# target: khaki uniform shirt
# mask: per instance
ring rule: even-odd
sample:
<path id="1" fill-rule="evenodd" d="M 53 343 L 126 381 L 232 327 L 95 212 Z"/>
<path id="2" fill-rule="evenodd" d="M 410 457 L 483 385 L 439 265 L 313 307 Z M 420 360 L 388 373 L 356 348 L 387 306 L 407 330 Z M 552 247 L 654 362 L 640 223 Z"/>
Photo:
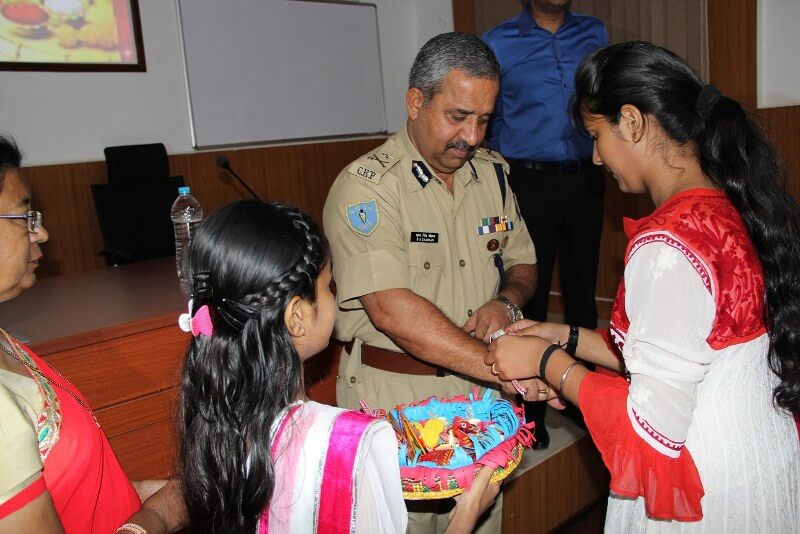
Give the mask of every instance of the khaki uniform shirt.
<path id="1" fill-rule="evenodd" d="M 503 166 L 503 181 L 509 167 L 499 154 L 482 149 L 455 174 L 452 195 L 411 143 L 405 126 L 381 146 L 361 157 L 340 173 L 332 186 L 324 207 L 323 220 L 332 253 L 338 305 L 335 336 L 344 343 L 357 338 L 369 345 L 402 352 L 391 340 L 372 325 L 359 300 L 362 295 L 394 288 L 407 288 L 432 302 L 460 328 L 476 309 L 495 296 L 500 288 L 500 276 L 493 256 L 500 253 L 506 269 L 518 264 L 536 264 L 536 258 L 533 244 L 518 209 L 516 199 L 506 183 L 505 208 L 494 163 Z"/>

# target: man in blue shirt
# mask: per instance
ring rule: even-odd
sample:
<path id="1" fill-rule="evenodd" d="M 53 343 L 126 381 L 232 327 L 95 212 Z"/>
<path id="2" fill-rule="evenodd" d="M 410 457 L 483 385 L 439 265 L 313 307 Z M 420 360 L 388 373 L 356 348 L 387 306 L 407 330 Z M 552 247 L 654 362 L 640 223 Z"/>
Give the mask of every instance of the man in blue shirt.
<path id="1" fill-rule="evenodd" d="M 509 182 L 517 197 L 521 212 L 536 247 L 539 277 L 536 293 L 525 309 L 525 316 L 538 321 L 546 321 L 554 261 L 559 257 L 561 287 L 564 301 L 564 319 L 567 324 L 591 328 L 598 326 L 595 295 L 602 216 L 604 179 L 599 169 L 592 164 L 592 141 L 574 128 L 568 115 L 568 107 L 574 91 L 574 76 L 582 58 L 608 42 L 606 29 L 598 18 L 570 13 L 570 0 L 532 0 L 519 15 L 489 30 L 482 38 L 496 54 L 501 67 L 501 85 L 486 141 L 489 147 L 499 152 L 509 161 L 511 168 Z M 537 422 L 537 440 L 543 449 L 550 443 L 544 424 L 544 402 L 526 405 L 529 418 Z"/>

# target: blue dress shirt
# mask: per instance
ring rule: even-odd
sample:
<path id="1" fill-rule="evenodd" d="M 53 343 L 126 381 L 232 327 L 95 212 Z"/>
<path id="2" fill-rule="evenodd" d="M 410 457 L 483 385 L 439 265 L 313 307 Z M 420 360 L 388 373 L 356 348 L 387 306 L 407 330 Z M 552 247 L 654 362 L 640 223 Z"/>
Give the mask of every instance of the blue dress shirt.
<path id="1" fill-rule="evenodd" d="M 501 86 L 485 143 L 508 158 L 550 162 L 571 161 L 590 158 L 592 154 L 592 142 L 572 126 L 567 107 L 574 92 L 574 75 L 584 56 L 609 42 L 603 22 L 594 17 L 567 12 L 563 23 L 555 34 L 539 26 L 526 6 L 519 16 L 508 20 L 486 32 L 482 37 L 495 53 L 501 66 Z"/>

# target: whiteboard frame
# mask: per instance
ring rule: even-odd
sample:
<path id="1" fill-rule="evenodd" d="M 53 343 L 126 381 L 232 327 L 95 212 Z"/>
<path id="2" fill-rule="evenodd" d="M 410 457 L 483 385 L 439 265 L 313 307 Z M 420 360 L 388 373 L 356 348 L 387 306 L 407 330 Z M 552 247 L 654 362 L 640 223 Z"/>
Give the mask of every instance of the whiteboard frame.
<path id="1" fill-rule="evenodd" d="M 323 3 L 364 6 L 370 7 L 374 10 L 378 52 L 378 65 L 380 73 L 380 84 L 381 98 L 383 102 L 383 119 L 384 129 L 379 131 L 326 136 L 257 140 L 235 143 L 221 144 L 199 145 L 197 140 L 195 120 L 193 113 L 191 91 L 189 84 L 189 79 L 185 43 L 182 24 L 180 0 L 175 1 L 180 49 L 183 72 L 184 88 L 188 107 L 189 121 L 192 148 L 196 150 L 207 150 L 279 145 L 320 142 L 332 142 L 340 140 L 371 138 L 388 135 L 386 110 L 385 87 L 384 87 L 380 32 L 377 13 L 377 5 L 373 3 L 350 0 L 284 0 L 294 2 Z"/>

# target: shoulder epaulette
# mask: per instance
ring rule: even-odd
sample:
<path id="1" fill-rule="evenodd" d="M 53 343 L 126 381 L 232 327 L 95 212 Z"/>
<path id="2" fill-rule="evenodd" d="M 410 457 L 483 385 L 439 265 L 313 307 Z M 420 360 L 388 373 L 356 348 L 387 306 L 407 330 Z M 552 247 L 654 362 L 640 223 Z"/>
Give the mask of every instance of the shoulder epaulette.
<path id="1" fill-rule="evenodd" d="M 352 163 L 348 169 L 349 173 L 359 176 L 373 183 L 379 183 L 383 175 L 396 164 L 403 159 L 404 155 L 392 150 L 388 143 L 366 154 Z"/>
<path id="2" fill-rule="evenodd" d="M 484 147 L 480 147 L 476 149 L 474 157 L 481 160 L 485 160 L 490 162 L 494 164 L 496 163 L 501 164 L 506 174 L 508 174 L 510 169 L 508 162 L 497 152 Z"/>

